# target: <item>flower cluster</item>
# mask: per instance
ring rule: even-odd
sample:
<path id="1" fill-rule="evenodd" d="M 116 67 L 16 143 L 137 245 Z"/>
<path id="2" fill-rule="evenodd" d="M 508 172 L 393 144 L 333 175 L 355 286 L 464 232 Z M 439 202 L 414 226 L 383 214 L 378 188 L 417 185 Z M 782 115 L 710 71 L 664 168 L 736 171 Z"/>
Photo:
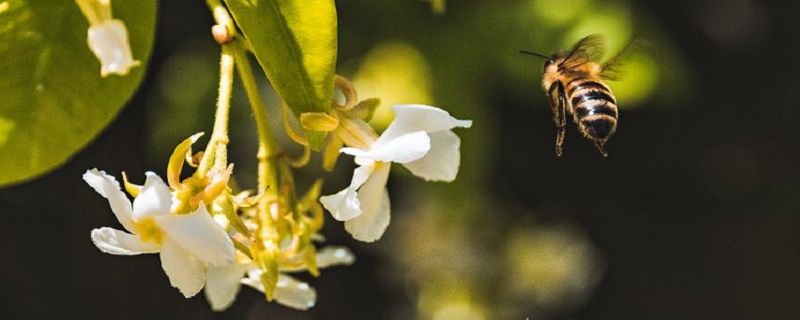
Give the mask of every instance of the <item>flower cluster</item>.
<path id="1" fill-rule="evenodd" d="M 316 275 L 319 268 L 354 263 L 354 255 L 345 247 L 331 246 L 316 250 L 312 242 L 322 225 L 322 208 L 308 201 L 317 197 L 319 187 L 312 188 L 308 196 L 298 200 L 295 208 L 286 207 L 279 199 L 271 198 L 264 194 L 248 197 L 248 192 L 232 195 L 228 183 L 233 168 L 229 165 L 222 169 L 212 169 L 204 174 L 195 174 L 180 182 L 179 178 L 185 154 L 190 153 L 190 146 L 200 137 L 199 133 L 180 143 L 171 157 L 168 172 L 169 185 L 153 172 L 147 172 L 144 185 L 139 186 L 129 183 L 124 175 L 124 188 L 135 198 L 132 203 L 122 190 L 120 184 L 114 177 L 96 169 L 88 170 L 82 177 L 92 188 L 108 200 L 112 210 L 125 231 L 104 227 L 91 231 L 91 240 L 102 252 L 118 255 L 134 255 L 146 253 L 159 253 L 162 266 L 172 286 L 176 288 L 187 298 L 195 295 L 204 287 L 206 296 L 213 310 L 224 310 L 233 302 L 242 283 L 265 293 L 269 299 L 297 309 L 306 309 L 314 305 L 316 298 L 315 290 L 307 284 L 288 275 L 292 272 L 308 271 Z M 260 203 L 269 208 L 265 217 L 255 208 Z"/>
<path id="2" fill-rule="evenodd" d="M 448 181 L 455 179 L 460 161 L 459 149 L 460 139 L 450 130 L 457 127 L 470 127 L 471 121 L 457 120 L 441 109 L 422 105 L 399 105 L 394 107 L 396 118 L 380 137 L 371 130 L 349 130 L 353 128 L 369 128 L 363 118 L 352 118 L 353 110 L 342 112 L 340 125 L 332 137 L 348 147 L 341 147 L 339 152 L 355 156 L 356 168 L 349 186 L 336 194 L 319 197 L 319 183 L 292 207 L 284 199 L 267 197 L 263 194 L 247 197 L 248 193 L 232 195 L 227 184 L 233 169 L 230 165 L 179 181 L 180 169 L 185 157 L 200 134 L 194 135 L 179 144 L 170 160 L 168 175 L 169 186 L 153 172 L 147 172 L 144 186 L 136 186 L 125 180 L 125 187 L 136 199 L 131 203 L 114 177 L 96 169 L 88 170 L 82 178 L 96 191 L 108 200 L 113 212 L 126 231 L 104 227 L 92 231 L 91 239 L 102 252 L 119 255 L 131 255 L 159 252 L 163 268 L 171 283 L 186 297 L 191 297 L 205 287 L 206 297 L 214 310 L 225 310 L 233 301 L 242 283 L 265 293 L 269 299 L 297 309 L 306 309 L 314 305 L 316 293 L 309 285 L 287 275 L 288 272 L 305 271 L 317 274 L 318 268 L 351 264 L 354 260 L 352 253 L 345 247 L 325 247 L 317 252 L 311 242 L 321 227 L 323 217 L 319 202 L 338 220 L 345 221 L 345 228 L 359 241 L 374 241 L 379 239 L 389 225 L 390 205 L 386 188 L 391 162 L 400 163 L 414 174 L 427 180 Z M 258 203 L 265 204 L 266 211 L 258 211 Z"/>
<path id="3" fill-rule="evenodd" d="M 454 181 L 460 164 L 460 138 L 451 130 L 471 127 L 471 120 L 457 120 L 444 110 L 427 105 L 409 104 L 394 106 L 395 119 L 381 135 L 367 123 L 380 103 L 376 98 L 359 101 L 351 83 L 342 77 L 335 76 L 336 87 L 345 95 L 345 105 L 335 102 L 323 112 L 304 112 L 298 118 L 301 126 L 309 132 L 325 133 L 327 138 L 322 146 L 323 169 L 332 170 L 341 154 L 352 155 L 357 166 L 348 187 L 332 195 L 321 196 L 323 178 L 319 178 L 303 193 L 298 193 L 293 170 L 307 165 L 312 147 L 320 147 L 321 139 L 311 146 L 305 136 L 295 131 L 284 111 L 284 128 L 293 139 L 304 147 L 303 157 L 291 159 L 274 138 L 245 53 L 247 49 L 221 2 L 209 1 L 214 7 L 217 40 L 223 47 L 220 63 L 220 86 L 213 132 L 204 150 L 193 154 L 192 146 L 203 134 L 198 133 L 178 143 L 168 161 L 165 181 L 153 172 L 146 172 L 144 185 L 135 185 L 123 174 L 122 184 L 112 176 L 96 169 L 88 170 L 82 178 L 107 201 L 124 230 L 103 227 L 91 231 L 91 240 L 103 252 L 116 255 L 159 253 L 162 267 L 172 285 L 188 298 L 203 290 L 212 309 L 219 311 L 230 307 L 243 284 L 263 292 L 267 300 L 304 311 L 316 303 L 316 290 L 288 274 L 304 271 L 317 277 L 320 268 L 352 264 L 355 259 L 349 248 L 338 246 L 318 247 L 323 238 L 320 234 L 325 218 L 325 208 L 356 240 L 371 242 L 380 239 L 390 223 L 390 201 L 386 186 L 392 162 L 401 164 L 413 174 L 429 181 Z M 241 191 L 232 183 L 233 165 L 227 161 L 228 121 L 234 69 L 239 72 L 253 112 L 258 134 L 258 184 L 254 189 Z M 111 17 L 110 0 L 76 0 L 90 23 L 88 45 L 102 63 L 101 75 L 116 74 L 123 75 L 138 64 L 132 57 L 124 23 Z M 182 178 L 183 167 L 197 168 L 189 177 Z"/>

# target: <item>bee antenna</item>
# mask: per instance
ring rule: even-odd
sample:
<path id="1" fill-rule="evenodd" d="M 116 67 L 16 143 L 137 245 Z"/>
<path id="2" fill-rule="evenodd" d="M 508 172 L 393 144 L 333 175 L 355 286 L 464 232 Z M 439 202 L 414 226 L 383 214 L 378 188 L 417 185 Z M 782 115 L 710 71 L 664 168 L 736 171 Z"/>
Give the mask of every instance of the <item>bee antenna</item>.
<path id="1" fill-rule="evenodd" d="M 544 55 L 539 53 L 529 51 L 521 50 L 520 53 L 525 54 L 531 55 L 539 57 L 546 59 L 550 59 L 550 57 Z"/>

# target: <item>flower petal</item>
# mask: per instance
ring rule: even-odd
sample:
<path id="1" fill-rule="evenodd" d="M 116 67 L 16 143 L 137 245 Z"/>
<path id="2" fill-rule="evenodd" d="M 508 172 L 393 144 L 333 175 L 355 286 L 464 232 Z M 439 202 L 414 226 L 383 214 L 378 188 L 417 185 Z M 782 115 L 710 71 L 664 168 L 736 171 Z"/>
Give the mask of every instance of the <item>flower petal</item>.
<path id="1" fill-rule="evenodd" d="M 450 130 L 445 131 L 441 131 L 430 134 L 431 140 L 431 150 L 423 157 L 417 160 L 402 164 L 407 168 L 415 175 L 423 178 L 429 181 L 444 181 L 449 182 L 455 180 L 460 164 L 460 140 L 458 136 Z"/>
<path id="2" fill-rule="evenodd" d="M 110 19 L 91 26 L 88 28 L 88 44 L 91 50 L 101 63 L 101 76 L 106 78 L 109 74 L 126 75 L 129 73 L 130 68 L 140 65 L 139 61 L 133 59 L 128 37 L 127 28 L 121 20 L 115 19 Z"/>
<path id="3" fill-rule="evenodd" d="M 335 194 L 327 196 L 320 197 L 320 202 L 332 215 L 336 220 L 345 221 L 353 218 L 361 214 L 361 205 L 357 197 L 357 191 L 365 182 L 368 179 L 374 168 L 374 164 L 360 166 L 355 169 L 351 183 L 348 187 Z"/>
<path id="4" fill-rule="evenodd" d="M 256 267 L 252 264 L 243 264 L 242 263 L 219 267 L 209 267 L 207 271 L 207 275 L 204 292 L 207 299 L 211 307 L 215 311 L 221 311 L 226 309 L 233 303 L 240 288 L 242 279 L 247 270 Z"/>
<path id="5" fill-rule="evenodd" d="M 388 162 L 407 163 L 421 158 L 427 154 L 431 147 L 430 139 L 427 132 L 422 131 L 409 133 L 400 135 L 390 140 L 383 140 L 380 144 L 376 142 L 369 151 L 350 147 L 342 148 L 340 152 L 352 155 L 361 158 L 365 158 L 377 161 Z"/>
<path id="6" fill-rule="evenodd" d="M 355 260 L 355 256 L 350 249 L 346 247 L 336 246 L 328 246 L 323 248 L 316 253 L 316 263 L 318 268 L 325 268 L 330 266 L 339 265 L 348 265 L 352 264 Z"/>
<path id="7" fill-rule="evenodd" d="M 194 296 L 203 288 L 206 280 L 206 267 L 204 263 L 196 258 L 189 252 L 173 241 L 169 239 L 165 239 L 160 254 L 162 267 L 169 279 L 172 286 L 176 288 L 187 298 Z"/>
<path id="8" fill-rule="evenodd" d="M 240 282 L 253 288 L 263 293 L 265 292 L 265 289 L 262 282 L 261 283 L 260 277 L 263 271 L 257 268 L 253 268 L 247 272 L 247 276 L 241 279 Z"/>
<path id="9" fill-rule="evenodd" d="M 157 216 L 169 214 L 171 203 L 171 194 L 169 188 L 159 176 L 152 172 L 146 172 L 146 180 L 138 196 L 133 203 L 133 216 L 134 220 L 139 220 L 145 217 L 152 216 Z"/>
<path id="10" fill-rule="evenodd" d="M 376 169 L 370 177 L 359 190 L 358 197 L 361 203 L 362 214 L 352 219 L 345 222 L 345 229 L 357 240 L 368 242 L 372 242 L 380 238 L 388 226 L 390 221 L 390 203 L 388 193 L 385 186 L 389 175 L 390 163 L 379 163 L 376 163 Z"/>
<path id="11" fill-rule="evenodd" d="M 360 204 L 358 200 L 356 191 L 348 187 L 334 194 L 320 197 L 319 201 L 332 215 L 337 221 L 345 221 L 357 216 L 361 213 L 360 209 Z"/>
<path id="12" fill-rule="evenodd" d="M 92 230 L 91 235 L 92 242 L 103 252 L 118 255 L 135 255 L 145 253 L 157 253 L 160 249 L 160 245 L 152 242 L 142 242 L 139 237 L 113 228 L 104 227 Z"/>
<path id="13" fill-rule="evenodd" d="M 316 291 L 306 283 L 295 279 L 286 275 L 280 274 L 275 292 L 275 299 L 278 303 L 300 310 L 306 310 L 314 306 L 316 301 Z"/>
<path id="14" fill-rule="evenodd" d="M 103 171 L 92 169 L 83 174 L 83 178 L 92 188 L 102 196 L 108 199 L 112 211 L 126 230 L 133 232 L 132 208 L 130 200 L 127 197 L 121 190 L 119 184 L 113 176 L 108 175 Z"/>
<path id="15" fill-rule="evenodd" d="M 451 129 L 457 127 L 463 127 L 467 128 L 471 126 L 472 122 L 468 120 L 459 120 L 449 115 L 449 113 L 441 109 L 431 106 L 412 104 L 407 104 L 403 105 L 396 105 L 392 108 L 395 112 L 395 117 L 393 121 L 381 136 L 374 144 L 381 144 L 407 133 L 419 131 L 424 131 L 429 133 Z"/>
<path id="16" fill-rule="evenodd" d="M 114 177 L 107 174 L 103 171 L 93 168 L 94 169 L 87 170 L 82 177 L 95 191 L 105 198 L 109 197 L 108 189 L 120 191 L 121 189 L 119 184 Z"/>
<path id="17" fill-rule="evenodd" d="M 235 250 L 232 241 L 222 228 L 213 219 L 201 203 L 197 211 L 189 214 L 173 214 L 155 217 L 156 224 L 163 230 L 164 234 L 178 245 L 202 261 L 210 264 L 214 266 L 221 266 L 233 264 L 235 260 Z"/>
<path id="18" fill-rule="evenodd" d="M 279 273 L 277 285 L 275 290 L 274 297 L 277 302 L 286 306 L 301 310 L 306 310 L 314 306 L 316 301 L 316 291 L 306 283 L 295 279 L 289 276 Z M 253 269 L 248 273 L 248 277 L 243 278 L 240 282 L 264 293 L 264 286 L 260 280 L 261 270 L 257 269 Z"/>

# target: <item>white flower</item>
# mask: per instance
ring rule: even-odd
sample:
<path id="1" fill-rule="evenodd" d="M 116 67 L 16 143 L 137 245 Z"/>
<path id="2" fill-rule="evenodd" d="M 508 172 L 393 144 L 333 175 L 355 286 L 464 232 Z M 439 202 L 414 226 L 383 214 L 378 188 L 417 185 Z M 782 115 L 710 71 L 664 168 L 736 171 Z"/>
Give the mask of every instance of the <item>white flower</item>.
<path id="1" fill-rule="evenodd" d="M 185 297 L 191 297 L 201 290 L 206 280 L 207 264 L 213 266 L 223 266 L 232 264 L 235 260 L 234 244 L 221 227 L 217 225 L 202 204 L 197 211 L 187 214 L 170 214 L 171 196 L 169 188 L 157 175 L 151 172 L 146 172 L 147 180 L 132 204 L 121 190 L 118 182 L 112 177 L 94 168 L 83 175 L 83 179 L 102 196 L 108 199 L 112 210 L 121 224 L 128 232 L 106 227 L 92 230 L 91 237 L 95 245 L 103 252 L 118 255 L 133 255 L 145 253 L 160 253 L 162 267 L 169 279 L 172 286 L 178 288 Z"/>
<path id="2" fill-rule="evenodd" d="M 140 65 L 141 62 L 133 59 L 128 37 L 128 32 L 124 23 L 120 20 L 112 18 L 110 0 L 76 0 L 79 6 L 86 17 L 90 24 L 88 31 L 88 43 L 89 47 L 101 63 L 101 76 L 105 77 L 110 74 L 127 75 L 130 69 Z"/>
<path id="3" fill-rule="evenodd" d="M 90 48 L 95 55 L 101 62 L 101 76 L 105 77 L 110 74 L 127 75 L 130 69 L 140 65 L 140 61 L 133 59 L 131 50 L 128 39 L 127 29 L 123 22 L 117 19 L 111 19 L 96 25 L 91 26 L 88 30 L 88 44 Z"/>
<path id="4" fill-rule="evenodd" d="M 205 288 L 205 295 L 213 310 L 221 311 L 226 309 L 233 303 L 242 283 L 263 292 L 266 290 L 260 279 L 262 272 L 253 262 L 247 262 L 221 267 L 210 268 Z M 284 274 L 282 272 L 300 271 L 306 268 L 286 270 L 281 268 L 274 294 L 274 298 L 277 302 L 286 306 L 301 310 L 306 310 L 314 306 L 316 301 L 316 291 L 306 283 Z M 342 247 L 326 247 L 316 253 L 316 261 L 318 269 L 336 265 L 348 265 L 353 263 L 354 257 L 349 249 Z"/>
<path id="5" fill-rule="evenodd" d="M 472 122 L 468 120 L 458 120 L 439 108 L 422 105 L 397 105 L 393 107 L 396 115 L 394 120 L 380 137 L 367 150 L 350 147 L 341 148 L 340 152 L 356 156 L 355 161 L 359 166 L 355 170 L 349 187 L 333 195 L 320 197 L 320 201 L 336 220 L 345 221 L 345 228 L 355 239 L 369 242 L 377 240 L 382 236 L 390 221 L 390 204 L 386 184 L 390 169 L 390 162 L 400 163 L 410 170 L 413 174 L 430 181 L 454 181 L 460 164 L 460 139 L 450 130 L 456 127 L 470 128 Z"/>

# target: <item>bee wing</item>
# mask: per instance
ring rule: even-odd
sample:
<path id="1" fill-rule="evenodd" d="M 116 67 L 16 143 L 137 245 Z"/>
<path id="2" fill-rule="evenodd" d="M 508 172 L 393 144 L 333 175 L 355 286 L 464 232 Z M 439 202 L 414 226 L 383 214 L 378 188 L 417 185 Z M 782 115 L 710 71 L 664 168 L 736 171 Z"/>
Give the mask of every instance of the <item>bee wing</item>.
<path id="1" fill-rule="evenodd" d="M 617 55 L 611 60 L 610 60 L 603 65 L 601 70 L 602 70 L 599 74 L 602 79 L 613 81 L 619 81 L 622 77 L 625 71 L 622 69 L 622 65 L 618 58 L 621 55 Z"/>
<path id="2" fill-rule="evenodd" d="M 622 61 L 624 57 L 628 55 L 631 51 L 640 49 L 647 44 L 647 41 L 634 34 L 631 41 L 611 59 L 601 66 L 600 76 L 604 79 L 615 81 L 620 79 L 623 75 L 624 71 L 622 67 Z"/>
<path id="3" fill-rule="evenodd" d="M 563 64 L 564 67 L 568 69 L 582 64 L 588 61 L 595 61 L 605 53 L 605 39 L 600 34 L 593 34 L 579 40 L 573 47 L 567 56 Z"/>
<path id="4" fill-rule="evenodd" d="M 634 42 L 631 42 L 624 48 L 612 58 L 602 65 L 601 69 L 600 76 L 604 79 L 615 81 L 620 79 L 623 73 L 622 64 L 622 58 L 628 53 L 633 46 Z"/>

